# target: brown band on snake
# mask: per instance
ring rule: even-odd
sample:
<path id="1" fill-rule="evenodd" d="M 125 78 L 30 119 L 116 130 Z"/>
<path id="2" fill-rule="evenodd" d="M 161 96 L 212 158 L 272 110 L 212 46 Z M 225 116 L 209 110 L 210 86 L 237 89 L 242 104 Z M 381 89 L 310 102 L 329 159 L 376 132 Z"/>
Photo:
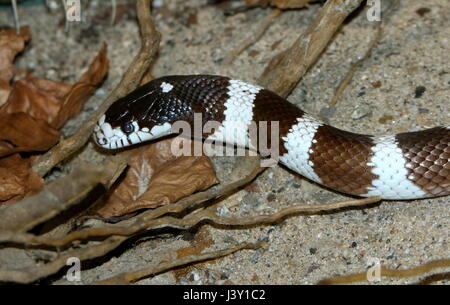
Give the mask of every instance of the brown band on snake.
<path id="1" fill-rule="evenodd" d="M 368 165 L 373 154 L 371 149 L 374 144 L 371 136 L 347 132 L 328 125 L 323 125 L 318 128 L 314 138 L 315 142 L 311 148 L 310 160 L 312 161 L 314 170 L 324 184 L 333 189 L 342 191 L 346 193 L 361 195 L 368 193 L 368 188 L 377 176 L 371 172 L 372 167 Z"/>
<path id="2" fill-rule="evenodd" d="M 153 80 L 114 103 L 100 120 L 95 130 L 95 138 L 99 146 L 108 149 L 115 149 L 164 136 L 171 133 L 171 125 L 180 120 L 193 124 L 194 113 L 202 113 L 203 124 L 211 120 L 220 122 L 221 129 L 211 134 L 203 134 L 204 137 L 221 137 L 229 144 L 242 145 L 257 144 L 248 139 L 242 141 L 226 133 L 229 129 L 238 126 L 238 133 L 248 136 L 248 127 L 252 121 L 259 123 L 265 121 L 270 125 L 267 131 L 268 146 L 271 147 L 270 123 L 277 120 L 279 124 L 278 134 L 280 162 L 289 168 L 310 179 L 338 191 L 359 196 L 380 196 L 386 199 L 411 199 L 450 195 L 450 127 L 438 127 L 422 131 L 403 133 L 391 136 L 371 136 L 352 133 L 332 127 L 312 117 L 273 92 L 236 80 L 221 76 L 205 75 L 186 75 L 184 76 L 168 76 Z"/>
<path id="3" fill-rule="evenodd" d="M 403 133 L 397 134 L 396 138 L 407 162 L 406 167 L 408 171 L 408 178 L 425 191 L 434 196 L 440 196 L 448 194 L 450 186 L 450 133 L 448 128 L 440 127 L 435 127 L 424 131 Z"/>
<path id="4" fill-rule="evenodd" d="M 257 122 L 264 121 L 268 123 L 266 138 L 268 141 L 268 147 L 272 147 L 270 130 L 271 130 L 271 121 L 279 121 L 279 138 L 281 139 L 286 136 L 292 125 L 296 123 L 297 119 L 302 117 L 305 113 L 301 109 L 290 103 L 286 103 L 285 99 L 266 89 L 262 89 L 256 96 L 254 103 L 253 114 L 253 120 Z M 279 141 L 279 149 L 280 155 L 285 154 L 287 151 L 284 145 L 283 141 Z M 287 117 L 286 113 L 290 113 Z M 259 140 L 259 133 L 258 138 Z"/>

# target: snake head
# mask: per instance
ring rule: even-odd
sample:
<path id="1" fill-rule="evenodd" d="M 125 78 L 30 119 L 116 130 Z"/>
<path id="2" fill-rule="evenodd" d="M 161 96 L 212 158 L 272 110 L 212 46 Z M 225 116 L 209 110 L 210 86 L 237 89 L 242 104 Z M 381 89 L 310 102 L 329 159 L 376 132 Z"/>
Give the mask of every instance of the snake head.
<path id="1" fill-rule="evenodd" d="M 100 118 L 94 129 L 94 141 L 101 147 L 105 149 L 117 149 L 155 139 L 162 137 L 171 133 L 171 122 L 177 119 L 171 111 L 171 101 L 178 99 L 172 94 L 170 94 L 171 85 L 157 80 L 148 83 L 113 103 L 107 111 Z"/>
<path id="2" fill-rule="evenodd" d="M 145 141 L 156 139 L 162 137 L 171 133 L 171 124 L 167 122 L 160 125 L 154 125 L 151 129 L 147 127 L 140 127 L 138 120 L 129 120 L 117 126 L 115 126 L 106 120 L 106 113 L 100 119 L 95 127 L 94 137 L 96 144 L 105 149 L 117 149 L 144 142 Z"/>

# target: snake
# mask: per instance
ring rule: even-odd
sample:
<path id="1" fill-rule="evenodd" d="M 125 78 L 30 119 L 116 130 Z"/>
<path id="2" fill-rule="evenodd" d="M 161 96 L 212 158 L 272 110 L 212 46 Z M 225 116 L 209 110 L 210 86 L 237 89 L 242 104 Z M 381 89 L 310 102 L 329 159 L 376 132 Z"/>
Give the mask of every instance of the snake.
<path id="1" fill-rule="evenodd" d="M 388 200 L 409 200 L 450 195 L 450 124 L 418 131 L 379 136 L 355 133 L 336 128 L 309 114 L 270 90 L 239 80 L 217 75 L 169 75 L 152 80 L 114 102 L 99 119 L 94 129 L 93 136 L 97 145 L 106 150 L 115 150 L 179 133 L 174 127 L 177 122 L 184 122 L 190 126 L 194 126 L 196 116 L 201 118 L 201 123 L 218 122 L 217 127 L 202 131 L 201 136 L 204 140 L 217 141 L 230 145 L 255 149 L 264 157 L 269 153 L 267 147 L 276 148 L 278 152 L 277 162 L 312 181 L 337 192 L 360 197 L 378 196 Z M 257 141 L 261 135 L 267 139 L 266 147 L 255 142 L 252 130 L 256 126 Z M 264 121 L 266 128 L 261 127 Z"/>

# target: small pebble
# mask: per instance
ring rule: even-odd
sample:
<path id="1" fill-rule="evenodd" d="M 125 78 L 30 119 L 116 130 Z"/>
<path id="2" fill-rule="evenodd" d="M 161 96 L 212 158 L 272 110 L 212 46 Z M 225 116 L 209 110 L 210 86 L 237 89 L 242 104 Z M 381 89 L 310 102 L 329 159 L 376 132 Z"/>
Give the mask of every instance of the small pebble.
<path id="1" fill-rule="evenodd" d="M 329 107 L 325 107 L 320 110 L 319 115 L 320 116 L 324 118 L 331 118 L 334 114 L 336 111 L 336 107 L 332 106 L 327 106 Z"/>
<path id="2" fill-rule="evenodd" d="M 355 109 L 352 113 L 351 116 L 351 118 L 355 120 L 360 119 L 367 116 L 371 114 L 371 110 L 369 106 L 365 104 L 358 104 Z"/>
<path id="3" fill-rule="evenodd" d="M 418 15 L 422 17 L 423 16 L 431 11 L 429 8 L 423 7 L 418 9 L 417 8 L 416 12 Z"/>
<path id="4" fill-rule="evenodd" d="M 418 98 L 422 97 L 423 93 L 426 91 L 426 87 L 422 86 L 417 86 L 415 89 L 415 96 L 413 97 Z"/>

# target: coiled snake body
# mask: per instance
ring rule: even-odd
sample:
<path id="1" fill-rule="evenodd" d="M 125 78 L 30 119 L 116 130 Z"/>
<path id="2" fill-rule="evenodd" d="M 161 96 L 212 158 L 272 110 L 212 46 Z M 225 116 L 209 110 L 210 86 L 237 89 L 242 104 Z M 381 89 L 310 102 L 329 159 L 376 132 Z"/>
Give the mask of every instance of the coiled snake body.
<path id="1" fill-rule="evenodd" d="M 375 136 L 352 133 L 332 127 L 309 115 L 283 98 L 268 90 L 236 80 L 221 76 L 205 75 L 187 75 L 185 76 L 168 76 L 153 80 L 115 102 L 100 119 L 95 129 L 94 137 L 97 144 L 106 149 L 116 149 L 154 139 L 170 134 L 172 125 L 177 121 L 183 121 L 194 124 L 194 113 L 201 113 L 203 124 L 209 121 L 219 121 L 221 126 L 212 132 L 203 134 L 203 138 L 220 139 L 227 143 L 244 146 L 257 147 L 249 135 L 249 127 L 252 122 L 268 122 L 268 129 L 257 133 L 267 133 L 268 142 L 278 143 L 279 161 L 289 168 L 311 180 L 343 193 L 366 197 L 373 196 L 380 196 L 384 199 L 414 199 L 450 195 L 450 126 L 443 126 L 415 132 L 402 133 L 389 136 Z M 277 142 L 270 133 L 273 122 L 278 122 Z"/>

